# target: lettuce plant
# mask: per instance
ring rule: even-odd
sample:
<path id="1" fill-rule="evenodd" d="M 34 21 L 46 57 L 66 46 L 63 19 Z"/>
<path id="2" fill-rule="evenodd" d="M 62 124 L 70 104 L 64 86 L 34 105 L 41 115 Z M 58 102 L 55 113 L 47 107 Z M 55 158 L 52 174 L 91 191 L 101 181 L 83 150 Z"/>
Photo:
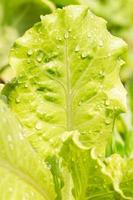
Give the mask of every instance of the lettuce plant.
<path id="1" fill-rule="evenodd" d="M 0 194 L 3 199 L 12 199 L 63 200 L 85 200 L 89 199 L 106 200 L 116 200 L 133 199 L 133 161 L 131 157 L 123 158 L 117 152 L 107 156 L 107 146 L 112 137 L 115 118 L 122 112 L 126 111 L 126 93 L 119 77 L 120 68 L 123 64 L 123 55 L 127 51 L 127 46 L 124 41 L 110 34 L 107 29 L 105 20 L 96 16 L 85 6 L 70 6 L 62 9 L 58 9 L 52 14 L 41 17 L 41 22 L 37 23 L 15 42 L 10 55 L 10 63 L 16 74 L 15 78 L 10 83 L 6 85 L 2 91 L 1 98 L 7 102 L 5 104 L 1 99 L 0 120 L 0 127 L 1 147 L 0 151 L 1 163 L 1 177 Z M 14 189 L 10 189 L 11 185 Z"/>

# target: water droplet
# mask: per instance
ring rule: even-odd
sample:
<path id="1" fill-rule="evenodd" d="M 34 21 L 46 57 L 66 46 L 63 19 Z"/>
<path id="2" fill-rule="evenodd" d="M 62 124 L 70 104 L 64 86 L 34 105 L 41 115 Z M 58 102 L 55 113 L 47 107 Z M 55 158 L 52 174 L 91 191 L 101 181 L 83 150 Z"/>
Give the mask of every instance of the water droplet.
<path id="1" fill-rule="evenodd" d="M 38 122 L 37 122 L 35 127 L 37 130 L 41 130 L 42 128 L 42 122 L 40 121 Z"/>
<path id="2" fill-rule="evenodd" d="M 111 123 L 111 119 L 106 119 L 105 122 L 105 124 L 109 125 Z"/>
<path id="3" fill-rule="evenodd" d="M 42 50 L 39 50 L 37 53 L 37 57 L 36 58 L 38 62 L 41 62 L 44 56 L 44 54 Z"/>
<path id="4" fill-rule="evenodd" d="M 76 36 L 73 36 L 73 39 L 76 40 Z"/>
<path id="5" fill-rule="evenodd" d="M 24 138 L 21 132 L 19 134 L 19 139 L 21 140 L 25 139 Z"/>
<path id="6" fill-rule="evenodd" d="M 26 84 L 23 86 L 26 88 L 28 88 L 28 85 Z"/>
<path id="7" fill-rule="evenodd" d="M 68 32 L 65 32 L 64 37 L 66 39 L 70 38 L 69 37 L 69 36 Z"/>
<path id="8" fill-rule="evenodd" d="M 83 58 L 83 59 L 87 57 L 88 55 L 88 53 L 84 52 L 81 54 L 81 58 Z"/>
<path id="9" fill-rule="evenodd" d="M 61 41 L 62 41 L 62 38 L 60 36 L 58 40 Z"/>
<path id="10" fill-rule="evenodd" d="M 68 28 L 68 32 L 71 32 L 72 31 L 71 27 L 69 30 Z"/>
<path id="11" fill-rule="evenodd" d="M 81 100 L 78 104 L 80 107 L 82 103 L 82 102 Z"/>
<path id="12" fill-rule="evenodd" d="M 33 54 L 33 50 L 31 49 L 29 49 L 27 53 L 28 56 L 31 56 Z"/>
<path id="13" fill-rule="evenodd" d="M 51 145 L 54 141 L 52 137 L 49 141 L 51 143 Z"/>
<path id="14" fill-rule="evenodd" d="M 47 165 L 48 169 L 51 169 L 51 164 L 49 164 Z"/>
<path id="15" fill-rule="evenodd" d="M 110 105 L 110 101 L 108 100 L 106 100 L 105 103 L 106 106 L 109 106 Z"/>
<path id="16" fill-rule="evenodd" d="M 100 41 L 99 43 L 99 47 L 103 47 L 103 43 L 104 45 L 103 41 Z"/>
<path id="17" fill-rule="evenodd" d="M 99 88 L 100 92 L 101 91 L 104 89 L 103 85 L 100 85 Z"/>
<path id="18" fill-rule="evenodd" d="M 62 41 L 62 38 L 58 36 L 58 37 L 55 38 L 59 41 Z"/>
<path id="19" fill-rule="evenodd" d="M 45 115 L 45 119 L 48 121 L 52 119 L 52 115 L 46 114 Z"/>
<path id="20" fill-rule="evenodd" d="M 99 74 L 102 79 L 105 75 L 103 71 L 101 70 L 99 73 Z"/>
<path id="21" fill-rule="evenodd" d="M 113 108 L 116 110 L 118 110 L 118 107 L 116 106 Z"/>
<path id="22" fill-rule="evenodd" d="M 20 103 L 20 99 L 18 98 L 15 99 L 15 100 L 17 104 Z"/>
<path id="23" fill-rule="evenodd" d="M 80 50 L 80 46 L 78 44 L 75 48 L 75 52 L 79 52 Z"/>
<path id="24" fill-rule="evenodd" d="M 91 38 L 91 33 L 88 33 L 87 37 L 88 35 L 88 38 Z"/>

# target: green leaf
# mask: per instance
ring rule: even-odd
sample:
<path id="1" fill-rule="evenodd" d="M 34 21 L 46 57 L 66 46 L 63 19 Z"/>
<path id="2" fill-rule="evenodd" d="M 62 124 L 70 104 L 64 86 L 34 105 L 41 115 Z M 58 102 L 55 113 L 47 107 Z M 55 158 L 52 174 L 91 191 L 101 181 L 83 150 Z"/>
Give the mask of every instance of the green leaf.
<path id="1" fill-rule="evenodd" d="M 22 200 L 27 199 L 31 200 L 35 199 L 38 200 L 49 200 L 54 199 L 55 195 L 53 182 L 51 173 L 44 161 L 39 158 L 36 153 L 31 146 L 24 137 L 24 133 L 21 126 L 10 111 L 2 100 L 0 100 L 0 199 L 7 200 L 12 200 L 10 199 L 18 200 Z"/>
<path id="2" fill-rule="evenodd" d="M 127 57 L 127 61 L 126 65 L 122 68 L 121 73 L 121 78 L 123 82 L 125 82 L 132 76 L 133 72 L 133 47 L 133 42 L 132 38 L 133 32 L 133 11 L 132 7 L 133 3 L 133 0 L 126 0 L 128 1 L 122 0 L 115 1 L 109 0 L 103 0 L 105 1 L 99 0 L 88 0 L 90 1 L 84 0 L 80 0 L 80 4 L 87 4 L 93 12 L 97 15 L 105 18 L 108 22 L 108 27 L 112 34 L 113 34 L 124 39 L 127 43 L 129 47 L 129 51 Z"/>
<path id="3" fill-rule="evenodd" d="M 64 160 L 64 166 L 67 166 L 72 177 L 73 183 L 73 194 L 75 199 L 78 200 L 83 199 L 81 200 L 89 199 L 104 200 L 102 199 L 109 200 L 122 200 L 126 199 L 131 200 L 133 199 L 133 195 L 132 191 L 133 183 L 132 176 L 133 178 L 133 159 L 122 159 L 119 154 L 114 154 L 108 158 L 100 159 L 96 154 L 95 149 L 89 150 L 79 142 L 79 134 L 73 132 L 71 136 L 65 141 L 59 156 L 62 156 Z"/>
<path id="4" fill-rule="evenodd" d="M 26 135 L 33 146 L 45 155 L 47 152 L 51 152 L 51 148 L 59 147 L 60 139 L 60 135 L 66 131 L 78 130 L 81 134 L 81 141 L 90 148 L 95 146 L 100 154 L 104 155 L 107 142 L 111 136 L 115 115 L 126 109 L 126 103 L 125 90 L 119 79 L 119 73 L 120 67 L 123 63 L 121 56 L 127 48 L 125 43 L 120 39 L 113 36 L 107 31 L 105 21 L 97 17 L 90 12 L 87 7 L 81 6 L 70 6 L 46 16 L 42 17 L 42 21 L 26 32 L 24 36 L 17 40 L 11 52 L 10 63 L 14 70 L 17 71 L 16 78 L 3 89 L 3 94 L 7 96 L 10 107 L 16 114 L 25 129 Z"/>
<path id="5" fill-rule="evenodd" d="M 105 154 L 106 146 L 111 137 L 115 119 L 118 114 L 126 110 L 126 105 L 125 90 L 120 80 L 119 75 L 120 68 L 123 63 L 122 57 L 127 47 L 123 41 L 111 35 L 107 30 L 105 21 L 91 13 L 86 6 L 70 6 L 63 9 L 59 9 L 52 14 L 41 18 L 41 22 L 35 24 L 33 28 L 26 32 L 24 36 L 17 40 L 11 51 L 10 63 L 16 73 L 16 78 L 3 89 L 2 94 L 7 97 L 7 101 L 11 109 L 15 114 L 23 126 L 25 135 L 24 145 L 29 145 L 26 139 L 30 141 L 38 156 L 38 161 L 43 159 L 46 169 L 42 170 L 46 177 L 47 183 L 43 188 L 42 181 L 41 186 L 47 194 L 43 199 L 70 200 L 93 200 L 116 200 L 133 199 L 132 186 L 133 188 L 133 176 L 132 159 L 124 159 L 119 154 L 114 154 L 109 157 L 105 158 Z M 38 175 L 34 176 L 35 170 L 29 170 L 40 187 L 40 180 L 42 180 L 42 176 L 37 179 Z M 15 127 L 13 122 L 9 120 L 11 124 L 11 129 L 19 138 L 19 132 L 15 131 Z M 4 111 L 5 115 L 3 121 L 9 114 Z M 18 148 L 23 149 L 17 141 Z M 8 146 L 10 146 L 10 141 L 6 140 Z M 19 155 L 19 149 L 14 151 Z M 31 162 L 32 156 L 27 159 Z M 20 161 L 17 156 L 16 163 Z M 4 126 L 1 130 L 6 130 Z"/>
<path id="6" fill-rule="evenodd" d="M 35 22 L 39 21 L 41 13 L 42 14 L 49 13 L 55 9 L 54 4 L 52 3 L 48 0 L 22 0 L 18 1 L 14 0 L 10 1 L 6 0 L 1 0 L 0 3 L 0 53 L 0 73 L 2 73 L 4 69 L 8 66 L 8 61 L 9 51 L 11 47 L 15 40 L 34 24 Z"/>
<path id="7" fill-rule="evenodd" d="M 127 61 L 126 65 L 124 65 L 121 71 L 121 78 L 123 82 L 125 82 L 130 78 L 133 73 L 133 47 L 133 42 L 132 38 L 133 32 L 133 11 L 132 7 L 133 3 L 133 0 L 119 0 L 115 1 L 109 0 L 68 0 L 70 1 L 63 0 L 65 1 L 59 0 L 54 0 L 55 3 L 60 6 L 63 6 L 71 4 L 75 4 L 88 5 L 91 10 L 97 15 L 101 17 L 102 17 L 108 21 L 108 28 L 112 34 L 117 35 L 115 36 L 123 38 L 128 44 L 129 46 L 129 51 L 127 56 Z"/>

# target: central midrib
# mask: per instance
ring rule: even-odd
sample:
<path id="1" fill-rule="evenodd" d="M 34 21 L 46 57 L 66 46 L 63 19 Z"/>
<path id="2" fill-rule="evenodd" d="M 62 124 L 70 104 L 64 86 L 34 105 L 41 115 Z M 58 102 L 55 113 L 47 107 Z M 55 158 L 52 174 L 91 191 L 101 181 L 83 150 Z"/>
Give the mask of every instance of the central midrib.
<path id="1" fill-rule="evenodd" d="M 71 97 L 71 81 L 70 66 L 68 54 L 68 38 L 65 38 L 65 60 L 66 76 L 66 88 L 67 86 L 66 91 L 66 122 L 67 120 L 66 125 L 67 131 L 73 130 L 72 129 L 72 112 Z"/>

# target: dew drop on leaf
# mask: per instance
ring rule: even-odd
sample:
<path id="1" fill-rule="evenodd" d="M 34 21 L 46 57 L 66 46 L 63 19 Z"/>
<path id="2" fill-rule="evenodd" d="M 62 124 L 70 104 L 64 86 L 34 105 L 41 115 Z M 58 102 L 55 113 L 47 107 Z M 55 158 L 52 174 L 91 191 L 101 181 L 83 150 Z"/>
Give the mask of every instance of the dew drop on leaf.
<path id="1" fill-rule="evenodd" d="M 82 103 L 82 102 L 81 100 L 78 104 L 80 107 Z"/>
<path id="2" fill-rule="evenodd" d="M 83 59 L 87 57 L 88 55 L 88 53 L 84 52 L 81 54 L 81 58 L 83 58 Z"/>
<path id="3" fill-rule="evenodd" d="M 75 52 L 79 52 L 80 50 L 80 46 L 78 44 L 75 48 Z"/>
<path id="4" fill-rule="evenodd" d="M 105 103 L 106 106 L 109 106 L 110 105 L 110 101 L 108 100 L 106 100 Z"/>
<path id="5" fill-rule="evenodd" d="M 103 47 L 103 41 L 100 41 L 99 43 L 99 47 Z"/>
<path id="6" fill-rule="evenodd" d="M 106 119 L 105 122 L 105 124 L 109 125 L 111 123 L 111 119 Z"/>
<path id="7" fill-rule="evenodd" d="M 69 37 L 69 36 L 68 32 L 65 32 L 64 37 L 66 39 L 70 38 Z"/>
<path id="8" fill-rule="evenodd" d="M 31 56 L 33 54 L 33 50 L 31 49 L 29 49 L 27 53 L 28 56 Z"/>
<path id="9" fill-rule="evenodd" d="M 58 36 L 55 38 L 59 41 L 62 41 L 62 38 Z"/>
<path id="10" fill-rule="evenodd" d="M 105 75 L 103 71 L 102 70 L 99 72 L 99 76 L 102 78 L 104 78 Z"/>
<path id="11" fill-rule="evenodd" d="M 17 104 L 20 103 L 20 99 L 18 98 L 15 99 L 15 100 Z"/>
<path id="12" fill-rule="evenodd" d="M 23 86 L 26 88 L 28 88 L 28 85 L 26 84 Z"/>
<path id="13" fill-rule="evenodd" d="M 116 112 L 118 109 L 118 107 L 116 106 L 114 108 Z"/>
<path id="14" fill-rule="evenodd" d="M 60 37 L 57 39 L 60 41 L 62 41 L 62 38 Z"/>
<path id="15" fill-rule="evenodd" d="M 87 36 L 89 37 L 87 38 L 91 38 L 91 34 L 89 32 Z"/>
<path id="16" fill-rule="evenodd" d="M 37 54 L 36 58 L 38 62 L 41 62 L 44 56 L 44 54 L 42 50 L 39 50 L 37 53 Z"/>
<path id="17" fill-rule="evenodd" d="M 40 122 L 37 122 L 35 127 L 37 130 L 41 130 L 42 128 L 42 122 L 38 121 Z"/>

